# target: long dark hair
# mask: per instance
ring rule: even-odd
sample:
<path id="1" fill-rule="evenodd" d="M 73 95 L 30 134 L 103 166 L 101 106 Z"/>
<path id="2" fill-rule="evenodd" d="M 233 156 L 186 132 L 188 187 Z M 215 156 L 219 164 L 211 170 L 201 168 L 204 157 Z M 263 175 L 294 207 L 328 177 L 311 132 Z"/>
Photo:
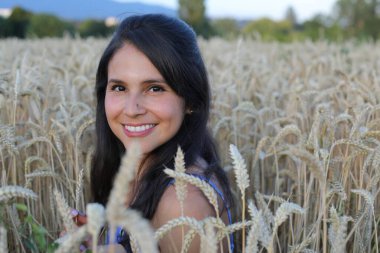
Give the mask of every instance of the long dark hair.
<path id="1" fill-rule="evenodd" d="M 176 151 L 179 145 L 185 153 L 185 163 L 187 167 L 195 164 L 197 158 L 201 157 L 209 164 L 204 174 L 208 177 L 215 175 L 225 194 L 227 201 L 232 200 L 227 178 L 220 166 L 219 159 L 214 142 L 207 129 L 210 105 L 210 90 L 206 70 L 198 47 L 195 33 L 186 23 L 178 19 L 156 14 L 145 15 L 128 17 L 121 22 L 101 58 L 96 75 L 96 92 L 97 98 L 96 121 L 96 129 L 97 137 L 96 148 L 91 175 L 91 184 L 94 201 L 105 205 L 112 187 L 113 180 L 120 164 L 121 158 L 125 151 L 124 146 L 112 132 L 106 119 L 104 102 L 108 76 L 108 65 L 115 52 L 126 43 L 131 43 L 149 58 L 152 63 L 175 92 L 184 99 L 186 108 L 192 111 L 191 115 L 187 113 L 179 130 L 172 139 L 151 152 L 146 160 L 146 169 L 137 189 L 137 195 L 131 204 L 131 208 L 141 211 L 143 216 L 148 219 L 152 218 L 169 179 L 163 171 L 165 167 L 173 169 Z"/>

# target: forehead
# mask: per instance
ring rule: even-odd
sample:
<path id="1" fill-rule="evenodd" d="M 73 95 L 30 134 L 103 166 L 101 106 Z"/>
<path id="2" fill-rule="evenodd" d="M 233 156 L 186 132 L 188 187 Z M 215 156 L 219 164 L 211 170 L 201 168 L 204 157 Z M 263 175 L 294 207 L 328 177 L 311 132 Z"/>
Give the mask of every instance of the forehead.
<path id="1" fill-rule="evenodd" d="M 134 45 L 129 43 L 125 43 L 120 49 L 118 49 L 110 60 L 108 66 L 108 78 L 112 78 L 114 75 L 127 77 L 131 76 L 138 77 L 138 76 L 142 77 L 149 76 L 154 77 L 158 77 L 163 78 L 158 70 L 152 63 L 146 55 L 138 49 Z"/>

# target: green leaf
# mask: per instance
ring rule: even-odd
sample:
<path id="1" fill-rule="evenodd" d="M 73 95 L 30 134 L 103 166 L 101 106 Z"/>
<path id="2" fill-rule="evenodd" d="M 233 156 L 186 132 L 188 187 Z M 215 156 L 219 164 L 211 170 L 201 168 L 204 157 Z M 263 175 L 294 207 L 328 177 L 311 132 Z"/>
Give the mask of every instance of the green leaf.
<path id="1" fill-rule="evenodd" d="M 27 249 L 31 250 L 29 251 L 27 252 L 38 252 L 37 246 L 36 246 L 34 241 L 30 238 L 25 238 L 23 241 L 23 243 Z"/>
<path id="2" fill-rule="evenodd" d="M 14 204 L 17 210 L 26 212 L 28 211 L 28 207 L 26 205 L 22 203 L 16 203 Z"/>

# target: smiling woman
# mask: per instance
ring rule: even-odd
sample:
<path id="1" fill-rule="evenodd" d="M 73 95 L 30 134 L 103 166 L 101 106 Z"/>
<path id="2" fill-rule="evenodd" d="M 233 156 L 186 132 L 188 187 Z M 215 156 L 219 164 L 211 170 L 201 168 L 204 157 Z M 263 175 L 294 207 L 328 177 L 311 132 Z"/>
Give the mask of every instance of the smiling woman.
<path id="1" fill-rule="evenodd" d="M 127 207 L 140 211 L 144 217 L 150 220 L 153 228 L 157 229 L 171 220 L 184 215 L 201 220 L 219 214 L 225 224 L 232 223 L 229 209 L 231 205 L 231 194 L 226 175 L 220 166 L 219 159 L 214 143 L 207 128 L 210 103 L 210 90 L 206 70 L 198 47 L 195 33 L 187 24 L 178 19 L 165 16 L 151 14 L 128 17 L 121 23 L 102 56 L 98 68 L 96 82 L 97 105 L 96 118 L 97 143 L 91 174 L 91 182 L 94 201 L 105 205 L 108 200 L 113 181 L 120 165 L 121 158 L 130 147 L 132 142 L 140 145 L 143 155 L 139 165 L 136 179 L 132 182 L 133 190 L 124 200 Z M 186 172 L 210 184 L 219 197 L 220 210 L 215 210 L 200 190 L 194 186 L 188 185 L 188 193 L 182 208 L 176 196 L 174 181 L 163 172 L 165 168 L 174 169 L 174 157 L 179 146 L 185 155 Z M 159 241 L 160 252 L 179 252 L 182 247 L 182 233 L 174 229 Z M 126 251 L 130 252 L 129 236 L 119 228 L 115 243 L 121 244 Z M 200 252 L 200 237 L 195 237 L 187 252 Z M 220 250 L 228 251 L 227 239 L 220 245 Z M 233 251 L 233 243 L 231 239 L 230 244 Z"/>

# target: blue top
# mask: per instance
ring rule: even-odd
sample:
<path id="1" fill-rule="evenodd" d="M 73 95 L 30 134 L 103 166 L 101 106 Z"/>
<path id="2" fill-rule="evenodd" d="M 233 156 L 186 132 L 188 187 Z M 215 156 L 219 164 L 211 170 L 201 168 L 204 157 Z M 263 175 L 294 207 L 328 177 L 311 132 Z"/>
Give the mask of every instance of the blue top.
<path id="1" fill-rule="evenodd" d="M 232 224 L 232 221 L 231 212 L 226 202 L 222 191 L 218 188 L 214 182 L 202 175 L 190 173 L 186 173 L 192 176 L 196 177 L 208 183 L 217 193 L 222 200 L 226 209 L 228 218 L 230 224 Z M 114 243 L 118 243 L 122 242 L 123 239 L 125 235 L 124 236 L 124 231 L 121 227 L 117 227 L 115 236 L 115 240 Z M 234 252 L 234 243 L 233 234 L 230 234 L 230 242 L 231 252 Z M 109 233 L 107 233 L 106 238 L 105 244 L 109 244 L 110 238 Z M 167 185 L 168 186 L 174 184 L 175 180 L 176 179 L 171 179 Z M 128 253 L 128 249 L 126 249 L 127 251 Z"/>

